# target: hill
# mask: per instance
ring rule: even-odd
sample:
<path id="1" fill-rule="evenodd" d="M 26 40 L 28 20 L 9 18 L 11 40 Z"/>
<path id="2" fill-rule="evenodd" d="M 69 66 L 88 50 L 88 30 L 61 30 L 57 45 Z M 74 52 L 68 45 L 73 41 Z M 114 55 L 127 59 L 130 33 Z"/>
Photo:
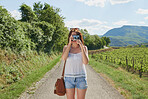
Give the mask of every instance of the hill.
<path id="1" fill-rule="evenodd" d="M 114 28 L 105 33 L 103 36 L 110 37 L 111 41 L 110 46 L 122 46 L 133 45 L 143 43 L 147 43 L 148 41 L 148 26 L 135 26 L 125 25 L 119 28 Z"/>

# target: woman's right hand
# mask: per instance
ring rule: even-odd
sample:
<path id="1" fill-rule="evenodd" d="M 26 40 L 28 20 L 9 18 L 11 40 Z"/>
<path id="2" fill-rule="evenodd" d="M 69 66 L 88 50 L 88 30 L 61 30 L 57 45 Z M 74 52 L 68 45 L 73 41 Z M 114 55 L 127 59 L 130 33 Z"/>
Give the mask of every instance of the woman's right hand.
<path id="1" fill-rule="evenodd" d="M 73 39 L 72 34 L 69 38 L 69 44 L 71 45 L 72 42 L 70 41 Z"/>

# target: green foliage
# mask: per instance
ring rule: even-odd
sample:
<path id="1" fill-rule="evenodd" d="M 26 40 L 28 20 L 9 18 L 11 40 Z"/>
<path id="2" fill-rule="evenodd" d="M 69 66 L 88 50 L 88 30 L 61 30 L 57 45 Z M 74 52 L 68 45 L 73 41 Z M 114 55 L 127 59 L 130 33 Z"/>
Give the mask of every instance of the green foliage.
<path id="1" fill-rule="evenodd" d="M 45 21 L 52 24 L 52 25 L 57 26 L 64 27 L 64 22 L 63 21 L 64 17 L 59 15 L 60 9 L 58 8 L 53 8 L 55 7 L 48 5 L 50 4 L 45 3 L 43 7 L 43 3 L 42 5 L 39 1 L 38 3 L 34 3 L 33 7 L 35 8 L 33 8 L 37 16 L 40 21 Z"/>
<path id="2" fill-rule="evenodd" d="M 104 45 L 108 45 L 110 43 L 110 39 L 107 37 L 103 37 L 101 38 L 97 35 L 90 35 L 86 29 L 82 30 L 84 29 L 82 29 L 80 30 L 83 35 L 84 40 L 84 44 L 88 47 L 89 50 L 92 50 L 104 48 Z"/>
<path id="3" fill-rule="evenodd" d="M 37 2 L 39 3 L 34 3 L 33 7 L 34 7 L 33 9 L 37 16 L 40 21 L 43 21 L 47 23 L 48 21 L 48 23 L 53 25 L 54 27 L 54 32 L 51 32 L 52 34 L 49 33 L 47 34 L 51 36 L 47 38 L 52 41 L 49 42 L 49 41 L 44 45 L 46 46 L 44 50 L 45 52 L 56 51 L 54 50 L 58 51 L 62 51 L 65 44 L 68 44 L 64 42 L 68 41 L 67 40 L 68 31 L 67 27 L 63 26 L 65 25 L 63 20 L 64 18 L 63 16 L 59 15 L 60 10 L 59 8 L 55 8 L 46 3 L 44 4 L 45 5 L 41 4 L 41 2 Z"/>
<path id="4" fill-rule="evenodd" d="M 148 54 L 148 48 L 144 48 L 135 46 L 134 48 L 130 48 L 130 45 L 129 48 L 122 48 L 118 49 L 108 52 L 104 52 L 97 55 L 98 58 L 103 60 L 107 60 L 107 61 L 116 63 L 117 64 L 122 64 L 125 68 L 128 65 L 129 67 L 130 68 L 131 68 L 137 71 L 138 70 L 142 70 L 142 72 L 148 72 L 148 60 L 147 62 Z M 127 56 L 127 60 L 128 64 L 126 63 L 126 58 Z M 134 61 L 134 65 L 133 63 Z"/>
<path id="5" fill-rule="evenodd" d="M 3 42 L 0 42 L 0 47 L 6 49 L 11 48 L 13 51 L 18 52 L 19 52 L 27 50 L 37 50 L 38 52 L 41 51 L 50 53 L 52 51 L 62 51 L 62 50 L 67 39 L 64 38 L 66 38 L 68 34 L 68 30 L 67 27 L 64 26 L 63 17 L 58 14 L 60 11 L 60 9 L 59 8 L 55 8 L 46 3 L 45 2 L 44 7 L 40 2 L 38 3 L 34 3 L 33 8 L 34 6 L 33 10 L 28 6 L 25 4 L 23 4 L 21 5 L 19 10 L 21 11 L 22 15 L 22 19 L 18 21 L 11 17 L 11 16 L 6 9 L 2 8 L 2 6 L 0 6 L 0 40 Z"/>
<path id="6" fill-rule="evenodd" d="M 108 43 L 112 43 L 111 42 L 109 37 L 102 37 L 103 41 L 103 45 L 109 46 L 108 45 L 110 44 Z"/>
<path id="7" fill-rule="evenodd" d="M 68 32 L 67 28 L 63 27 L 64 28 L 60 27 L 56 27 L 56 30 L 54 34 L 53 35 L 53 39 L 50 43 L 52 46 L 53 44 L 52 50 L 54 50 L 59 49 L 57 50 L 61 52 L 62 51 L 63 51 L 64 44 L 65 46 L 67 43 L 68 36 Z"/>
<path id="8" fill-rule="evenodd" d="M 22 17 L 21 21 L 29 22 L 36 21 L 37 21 L 37 17 L 35 13 L 32 11 L 31 7 L 30 7 L 25 4 L 23 4 L 21 5 L 19 11 L 20 9 Z"/>
<path id="9" fill-rule="evenodd" d="M 19 97 L 21 93 L 25 91 L 28 87 L 38 80 L 40 80 L 43 76 L 47 72 L 54 66 L 55 66 L 58 61 L 60 60 L 61 56 L 60 54 L 56 53 L 51 54 L 49 55 L 43 52 L 39 55 L 36 51 L 29 51 L 25 53 L 19 54 L 15 54 L 14 52 L 0 49 L 0 99 L 11 99 L 11 98 L 15 99 Z"/>
<path id="10" fill-rule="evenodd" d="M 43 4 L 40 3 L 42 2 L 37 2 L 39 3 L 34 3 L 33 7 L 33 11 L 35 11 L 35 13 L 39 19 L 39 16 L 41 16 L 41 12 L 43 8 Z"/>
<path id="11" fill-rule="evenodd" d="M 0 44 L 1 48 L 5 48 L 9 47 L 14 51 L 21 51 L 26 49 L 30 49 L 27 47 L 30 45 L 30 41 L 29 40 L 25 38 L 25 35 L 23 30 L 20 25 L 20 23 L 15 20 L 15 19 L 10 16 L 6 10 L 7 9 L 3 9 L 1 6 L 0 9 L 0 42 L 1 40 Z"/>
<path id="12" fill-rule="evenodd" d="M 45 49 L 44 48 L 48 47 L 49 43 L 52 41 L 52 37 L 54 33 L 55 29 L 55 27 L 51 24 L 47 22 L 43 21 L 41 22 L 33 22 L 32 25 L 34 28 L 35 26 L 34 30 L 36 27 L 36 31 L 37 31 L 39 32 L 34 32 L 30 33 L 30 36 L 29 36 L 32 40 L 32 41 L 36 43 L 36 45 L 37 49 L 35 50 L 40 51 L 44 51 Z M 40 30 L 40 31 L 37 30 L 41 29 Z"/>

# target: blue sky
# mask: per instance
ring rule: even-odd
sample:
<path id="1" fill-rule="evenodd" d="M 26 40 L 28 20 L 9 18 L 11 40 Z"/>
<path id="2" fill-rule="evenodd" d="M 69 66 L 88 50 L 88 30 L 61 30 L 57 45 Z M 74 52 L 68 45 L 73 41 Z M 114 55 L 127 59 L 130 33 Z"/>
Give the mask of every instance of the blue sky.
<path id="1" fill-rule="evenodd" d="M 60 14 L 66 18 L 65 20 L 64 18 L 65 26 L 70 27 L 77 27 L 83 29 L 87 29 L 90 35 L 95 35 L 93 34 L 102 35 L 112 28 L 116 28 L 120 27 L 124 25 L 131 25 L 144 26 L 148 26 L 148 0 L 0 0 L 0 5 L 7 9 L 12 15 L 14 17 L 18 20 L 21 16 L 21 14 L 18 9 L 20 8 L 19 6 L 23 3 L 27 4 L 28 6 L 33 7 L 33 3 L 41 1 L 42 4 L 47 3 L 57 8 L 60 8 L 61 10 Z"/>

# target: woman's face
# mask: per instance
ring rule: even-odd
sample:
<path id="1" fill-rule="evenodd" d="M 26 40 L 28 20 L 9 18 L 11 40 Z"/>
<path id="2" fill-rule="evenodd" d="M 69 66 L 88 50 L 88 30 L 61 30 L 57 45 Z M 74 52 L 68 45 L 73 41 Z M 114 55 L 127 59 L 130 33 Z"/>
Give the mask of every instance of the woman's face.
<path id="1" fill-rule="evenodd" d="M 73 35 L 78 35 L 74 32 L 72 32 L 71 36 L 72 34 L 72 41 L 70 42 L 75 43 L 76 43 L 76 42 L 73 37 Z"/>

